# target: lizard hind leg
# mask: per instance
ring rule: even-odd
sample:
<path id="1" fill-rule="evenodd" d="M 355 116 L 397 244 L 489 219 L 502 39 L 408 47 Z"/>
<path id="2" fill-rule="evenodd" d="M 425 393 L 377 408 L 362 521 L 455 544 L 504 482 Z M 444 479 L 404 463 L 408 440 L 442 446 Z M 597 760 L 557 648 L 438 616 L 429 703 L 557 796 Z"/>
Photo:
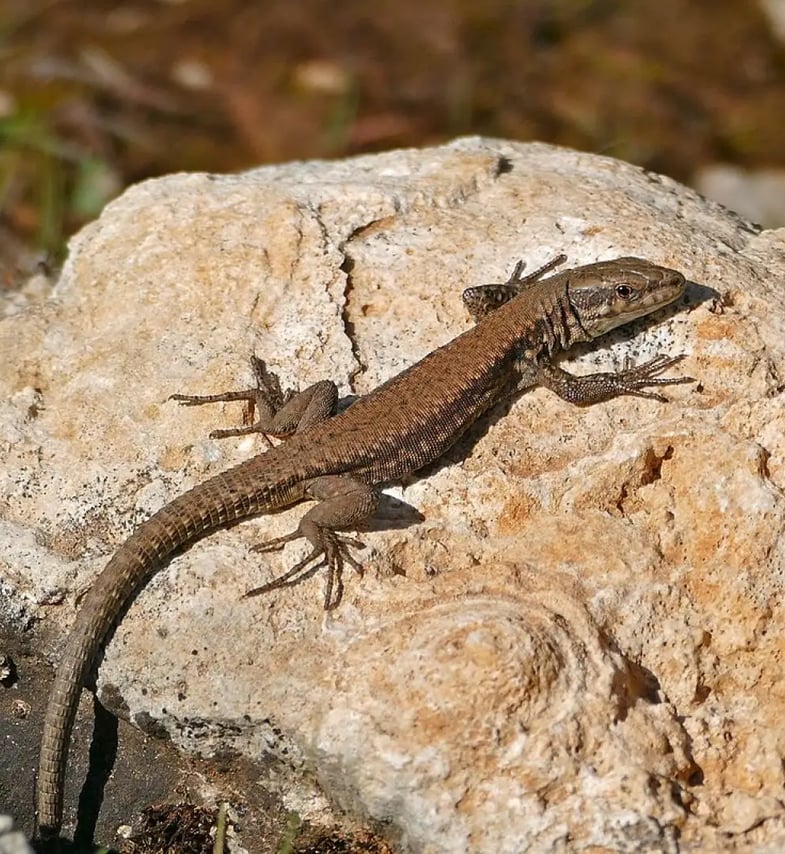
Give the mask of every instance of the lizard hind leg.
<path id="1" fill-rule="evenodd" d="M 253 551 L 262 553 L 280 549 L 287 543 L 305 537 L 312 545 L 311 551 L 284 574 L 263 585 L 245 593 L 244 598 L 260 595 L 284 587 L 292 586 L 310 577 L 322 567 L 327 569 L 324 602 L 324 610 L 332 610 L 340 603 L 343 592 L 343 570 L 346 563 L 361 576 L 364 569 L 351 553 L 350 548 L 362 549 L 366 547 L 360 540 L 337 533 L 336 528 L 351 527 L 372 514 L 378 505 L 378 491 L 363 481 L 348 476 L 328 475 L 309 481 L 306 485 L 306 496 L 318 500 L 318 504 L 307 512 L 295 531 L 253 547 Z"/>
<path id="2" fill-rule="evenodd" d="M 266 437 L 285 438 L 327 419 L 334 414 L 338 396 L 335 384 L 330 381 L 318 382 L 301 391 L 290 389 L 283 391 L 277 375 L 268 370 L 263 360 L 253 356 L 250 363 L 257 383 L 255 388 L 208 395 L 194 395 L 174 394 L 168 399 L 178 401 L 181 405 L 192 406 L 219 402 L 244 401 L 249 405 L 250 413 L 256 412 L 256 421 L 241 427 L 214 430 L 209 434 L 210 438 L 217 439 L 259 433 Z"/>

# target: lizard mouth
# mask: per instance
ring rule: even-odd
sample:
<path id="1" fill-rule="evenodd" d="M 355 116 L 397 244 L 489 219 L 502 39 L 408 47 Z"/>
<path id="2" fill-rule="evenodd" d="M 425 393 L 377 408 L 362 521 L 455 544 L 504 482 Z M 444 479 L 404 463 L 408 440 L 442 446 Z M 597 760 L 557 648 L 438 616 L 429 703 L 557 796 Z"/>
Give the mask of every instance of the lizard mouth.
<path id="1" fill-rule="evenodd" d="M 584 322 L 584 327 L 592 339 L 613 329 L 651 313 L 670 304 L 682 296 L 686 287 L 685 277 L 677 271 L 663 269 L 659 279 L 645 287 L 620 284 L 610 285 L 592 300 L 594 311 L 588 312 L 589 320 Z"/>

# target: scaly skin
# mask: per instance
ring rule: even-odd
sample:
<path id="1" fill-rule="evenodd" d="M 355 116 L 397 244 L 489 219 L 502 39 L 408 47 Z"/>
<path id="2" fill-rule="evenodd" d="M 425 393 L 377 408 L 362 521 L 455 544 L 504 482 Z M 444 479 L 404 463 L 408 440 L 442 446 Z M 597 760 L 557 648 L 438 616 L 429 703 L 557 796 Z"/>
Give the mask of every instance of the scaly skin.
<path id="1" fill-rule="evenodd" d="M 540 383 L 575 403 L 593 403 L 624 394 L 663 399 L 647 387 L 691 381 L 657 376 L 683 357 L 659 357 L 648 364 L 617 373 L 602 373 L 576 378 L 551 364 L 552 355 L 668 304 L 683 294 L 685 283 L 682 274 L 640 259 L 626 258 L 580 267 L 542 278 L 562 257 L 523 279 L 518 266 L 507 283 L 474 290 L 473 305 L 478 324 L 353 404 L 340 415 L 329 417 L 330 404 L 317 405 L 303 397 L 288 405 L 308 427 L 288 424 L 276 430 L 289 441 L 206 481 L 169 503 L 143 524 L 121 545 L 89 591 L 65 647 L 51 692 L 44 725 L 37 788 L 38 824 L 44 838 L 58 835 L 62 822 L 64 776 L 69 741 L 82 684 L 117 620 L 143 585 L 179 550 L 222 526 L 307 499 L 318 499 L 295 532 L 268 545 L 277 546 L 298 536 L 306 536 L 314 546 L 310 556 L 287 574 L 253 593 L 291 584 L 307 565 L 319 561 L 327 568 L 326 608 L 339 603 L 343 562 L 359 567 L 347 548 L 354 542 L 337 534 L 335 530 L 354 526 L 376 509 L 379 484 L 394 481 L 435 461 L 495 403 L 517 390 Z M 283 403 L 279 390 L 271 395 L 269 374 L 261 397 L 275 398 L 258 429 L 267 433 Z M 230 393 L 229 399 L 252 397 L 251 393 Z M 185 402 L 200 403 L 208 398 L 182 398 Z"/>

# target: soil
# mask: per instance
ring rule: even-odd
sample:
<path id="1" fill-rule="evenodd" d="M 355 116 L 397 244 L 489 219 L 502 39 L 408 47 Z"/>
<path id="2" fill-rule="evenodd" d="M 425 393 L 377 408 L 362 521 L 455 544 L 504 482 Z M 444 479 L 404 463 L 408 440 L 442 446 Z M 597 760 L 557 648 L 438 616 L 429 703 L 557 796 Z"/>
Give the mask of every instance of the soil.
<path id="1" fill-rule="evenodd" d="M 527 3 L 508 0 L 343 0 L 264 0 L 201 0 L 117 2 L 102 0 L 4 0 L 0 14 L 0 224 L 6 287 L 18 280 L 9 259 L 23 257 L 22 246 L 60 258 L 66 236 L 94 217 L 110 197 L 143 178 L 179 170 L 233 171 L 267 163 L 438 143 L 467 133 L 556 143 L 619 157 L 688 182 L 698 166 L 717 161 L 749 167 L 785 166 L 785 46 L 776 40 L 757 0 L 712 0 L 711 7 L 689 0 L 536 0 Z"/>

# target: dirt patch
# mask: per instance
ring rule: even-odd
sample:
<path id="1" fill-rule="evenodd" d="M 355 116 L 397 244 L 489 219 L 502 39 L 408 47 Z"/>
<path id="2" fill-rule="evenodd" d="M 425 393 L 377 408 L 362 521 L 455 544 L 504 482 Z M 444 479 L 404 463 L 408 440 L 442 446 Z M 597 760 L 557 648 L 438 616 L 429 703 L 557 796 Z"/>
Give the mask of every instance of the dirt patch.
<path id="1" fill-rule="evenodd" d="M 378 3 L 270 0 L 263 4 L 193 0 L 187 3 L 12 2 L 0 14 L 4 72 L 0 87 L 2 217 L 8 250 L 11 236 L 50 251 L 61 252 L 63 238 L 97 213 L 106 200 L 133 181 L 178 170 L 232 171 L 265 163 L 435 143 L 467 132 L 546 141 L 613 155 L 687 181 L 699 165 L 719 160 L 746 166 L 785 164 L 785 53 L 754 0 L 715 0 L 710 14 L 691 0 L 566 0 L 515 4 L 500 0 L 478 4 L 464 0 L 382 0 Z"/>

